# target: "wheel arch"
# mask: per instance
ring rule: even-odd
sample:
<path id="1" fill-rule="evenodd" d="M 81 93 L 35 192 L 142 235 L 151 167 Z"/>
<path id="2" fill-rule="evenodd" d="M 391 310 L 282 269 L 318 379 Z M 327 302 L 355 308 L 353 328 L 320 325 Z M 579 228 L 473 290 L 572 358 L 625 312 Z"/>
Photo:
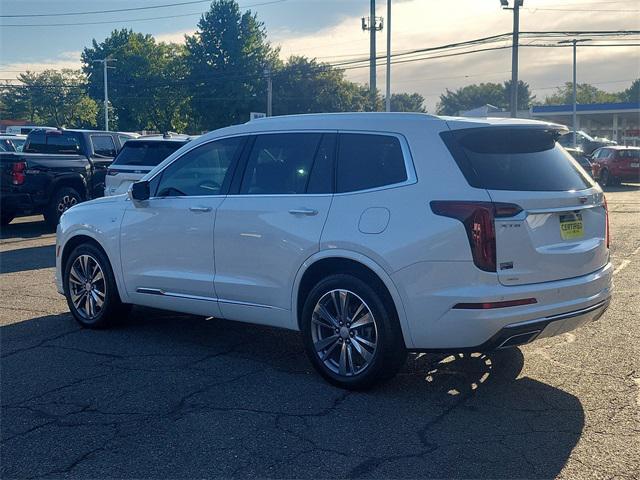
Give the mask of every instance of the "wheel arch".
<path id="1" fill-rule="evenodd" d="M 410 347 L 413 343 L 401 297 L 392 279 L 382 267 L 370 258 L 357 252 L 332 250 L 319 253 L 307 259 L 299 270 L 294 283 L 292 298 L 292 311 L 295 328 L 299 330 L 304 302 L 307 295 L 318 281 L 329 275 L 337 273 L 350 273 L 377 286 L 383 294 L 385 303 L 394 310 L 399 321 L 406 347 Z"/>
<path id="2" fill-rule="evenodd" d="M 49 201 L 53 201 L 53 195 L 62 188 L 73 188 L 79 193 L 83 201 L 85 201 L 89 198 L 87 185 L 83 177 L 77 176 L 62 176 L 55 179 L 51 184 L 48 190 L 48 197 Z"/>
<path id="3" fill-rule="evenodd" d="M 76 247 L 83 244 L 91 244 L 100 250 L 105 256 L 109 262 L 112 273 L 113 273 L 120 299 L 123 303 L 127 303 L 127 299 L 123 295 L 124 290 L 118 274 L 118 269 L 114 268 L 114 263 L 110 255 L 104 247 L 90 232 L 81 231 L 68 238 L 64 244 L 60 256 L 60 272 L 63 288 L 65 285 L 64 273 L 66 269 L 66 264 L 70 254 L 71 254 Z"/>

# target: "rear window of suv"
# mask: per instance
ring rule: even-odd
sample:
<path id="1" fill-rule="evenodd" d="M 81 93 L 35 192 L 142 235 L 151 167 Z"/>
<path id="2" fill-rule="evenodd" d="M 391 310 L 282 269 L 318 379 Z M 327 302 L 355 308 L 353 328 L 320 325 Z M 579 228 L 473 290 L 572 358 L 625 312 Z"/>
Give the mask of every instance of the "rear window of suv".
<path id="1" fill-rule="evenodd" d="M 122 149 L 116 157 L 112 165 L 116 166 L 156 166 L 174 152 L 187 143 L 180 141 L 137 141 L 128 141 L 124 144 Z"/>
<path id="2" fill-rule="evenodd" d="M 441 136 L 470 185 L 474 187 L 493 190 L 528 191 L 558 191 L 581 190 L 594 186 L 592 182 L 575 161 L 557 142 L 557 132 L 544 129 L 508 128 L 500 127 L 485 127 L 443 132 Z"/>

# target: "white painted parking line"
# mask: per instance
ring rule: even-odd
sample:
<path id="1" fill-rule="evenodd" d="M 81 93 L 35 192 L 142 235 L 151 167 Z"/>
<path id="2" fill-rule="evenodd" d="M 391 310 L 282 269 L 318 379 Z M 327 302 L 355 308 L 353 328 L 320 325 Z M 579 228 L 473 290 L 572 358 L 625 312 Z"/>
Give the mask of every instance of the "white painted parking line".
<path id="1" fill-rule="evenodd" d="M 621 262 L 619 266 L 614 269 L 613 275 L 615 275 L 626 268 L 631 262 L 631 260 L 630 259 L 626 259 Z M 634 250 L 630 253 L 629 257 L 631 257 L 635 255 L 639 252 L 640 252 L 640 246 Z"/>

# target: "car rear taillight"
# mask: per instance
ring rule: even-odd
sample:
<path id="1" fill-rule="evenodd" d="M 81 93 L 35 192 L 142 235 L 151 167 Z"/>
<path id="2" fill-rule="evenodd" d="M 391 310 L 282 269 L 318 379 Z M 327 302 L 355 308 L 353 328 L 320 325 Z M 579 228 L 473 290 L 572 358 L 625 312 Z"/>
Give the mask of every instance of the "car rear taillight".
<path id="1" fill-rule="evenodd" d="M 15 162 L 13 164 L 11 173 L 12 177 L 12 185 L 20 185 L 24 183 L 25 179 L 26 162 Z"/>
<path id="2" fill-rule="evenodd" d="M 606 240 L 606 247 L 610 249 L 610 238 L 609 217 L 608 206 L 607 204 L 606 197 L 603 195 L 605 213 L 606 227 L 605 226 L 606 230 L 605 236 Z"/>
<path id="3" fill-rule="evenodd" d="M 455 201 L 432 201 L 430 205 L 433 212 L 438 215 L 453 218 L 462 222 L 466 230 L 474 263 L 480 270 L 491 272 L 496 272 L 496 244 L 494 218 L 506 218 L 514 216 L 521 212 L 522 208 L 513 204 L 485 202 Z"/>

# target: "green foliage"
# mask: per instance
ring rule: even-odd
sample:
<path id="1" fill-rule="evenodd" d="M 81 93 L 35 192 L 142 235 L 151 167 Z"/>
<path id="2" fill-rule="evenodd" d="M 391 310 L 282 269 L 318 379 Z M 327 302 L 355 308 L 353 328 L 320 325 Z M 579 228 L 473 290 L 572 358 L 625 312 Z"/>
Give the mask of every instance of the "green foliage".
<path id="1" fill-rule="evenodd" d="M 86 78 L 80 70 L 62 69 L 64 70 L 46 70 L 39 73 L 27 72 L 18 76 L 22 85 L 18 87 L 4 88 L 2 92 L 2 116 L 17 119 L 28 119 L 30 123 L 53 126 L 63 126 L 69 128 L 95 127 L 98 107 L 95 101 L 86 94 L 87 85 Z"/>
<path id="2" fill-rule="evenodd" d="M 251 111 L 266 111 L 266 90 L 265 69 L 276 70 L 279 65 L 278 50 L 271 47 L 266 38 L 266 30 L 255 14 L 250 11 L 241 12 L 238 3 L 234 0 L 215 0 L 209 10 L 200 19 L 196 33 L 186 38 L 186 53 L 187 76 L 191 86 L 191 105 L 196 125 L 201 131 L 246 121 Z"/>
<path id="3" fill-rule="evenodd" d="M 617 102 L 624 101 L 621 93 L 609 93 L 594 86 L 586 83 L 576 85 L 576 93 L 577 103 L 584 104 Z M 564 86 L 557 88 L 555 93 L 545 98 L 545 104 L 549 105 L 554 104 L 573 104 L 573 86 L 572 82 L 566 82 Z"/>
<path id="4" fill-rule="evenodd" d="M 424 107 L 424 97 L 417 93 L 410 94 L 408 93 L 395 93 L 391 95 L 391 111 L 396 112 L 418 112 L 423 113 L 426 111 Z"/>
<path id="5" fill-rule="evenodd" d="M 102 63 L 95 61 L 106 58 L 111 58 L 108 80 L 109 99 L 113 109 L 111 113 L 114 122 L 109 127 L 127 131 L 147 129 L 163 131 L 173 130 L 180 131 L 186 129 L 188 109 L 187 92 L 182 82 L 185 76 L 184 48 L 177 45 L 157 43 L 152 36 L 124 29 L 113 31 L 110 36 L 100 43 L 93 39 L 92 48 L 85 48 L 82 54 L 83 68 L 89 79 L 89 94 L 99 102 L 103 97 L 104 88 Z M 105 112 L 101 112 L 100 122 Z"/>
<path id="6" fill-rule="evenodd" d="M 356 111 L 362 111 L 368 108 L 370 103 L 368 89 L 364 87 L 345 80 L 343 71 L 332 68 L 328 65 L 299 56 L 291 56 L 283 67 L 273 75 L 273 111 L 274 115 L 327 112 Z"/>
<path id="7" fill-rule="evenodd" d="M 622 101 L 640 103 L 640 79 L 635 79 L 629 88 L 621 92 L 621 97 Z"/>
<path id="8" fill-rule="evenodd" d="M 437 113 L 443 115 L 458 115 L 460 112 L 480 107 L 489 104 L 504 110 L 509 109 L 510 101 L 510 97 L 511 81 L 507 81 L 502 84 L 494 83 L 486 83 L 474 84 L 463 87 L 454 91 L 447 89 L 445 93 L 441 95 L 437 107 Z M 518 81 L 518 109 L 525 109 L 529 107 L 534 99 L 531 94 L 529 85 L 522 81 Z"/>

